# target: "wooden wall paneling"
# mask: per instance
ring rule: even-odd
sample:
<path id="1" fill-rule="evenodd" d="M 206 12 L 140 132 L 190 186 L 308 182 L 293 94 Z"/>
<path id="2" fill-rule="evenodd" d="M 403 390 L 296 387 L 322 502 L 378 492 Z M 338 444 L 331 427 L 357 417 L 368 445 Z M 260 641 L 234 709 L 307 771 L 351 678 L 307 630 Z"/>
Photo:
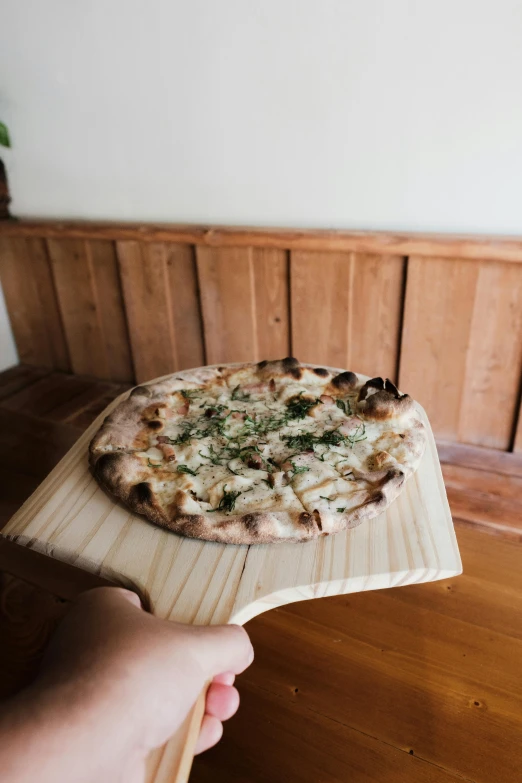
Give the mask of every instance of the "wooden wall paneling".
<path id="1" fill-rule="evenodd" d="M 459 260 L 411 258 L 409 260 L 403 327 L 399 386 L 416 398 L 426 409 L 436 436 L 447 441 L 458 440 L 460 410 L 466 373 L 466 360 L 479 269 L 477 263 Z"/>
<path id="2" fill-rule="evenodd" d="M 114 242 L 100 240 L 90 242 L 88 248 L 90 255 L 96 290 L 99 315 L 107 361 L 109 373 L 107 377 L 116 382 L 131 383 L 134 379 L 134 372 L 131 354 L 129 335 L 125 311 L 119 270 Z"/>
<path id="3" fill-rule="evenodd" d="M 191 245 L 167 244 L 165 248 L 166 258 L 167 277 L 171 295 L 172 315 L 174 328 L 176 359 L 176 369 L 182 369 L 200 366 L 205 364 L 204 344 L 195 255 L 194 249 Z"/>
<path id="4" fill-rule="evenodd" d="M 381 256 L 361 254 L 292 251 L 291 256 L 292 353 L 303 361 L 346 368 L 369 375 L 381 375 L 395 379 L 396 375 L 402 307 L 405 260 L 398 256 Z"/>
<path id="5" fill-rule="evenodd" d="M 289 261 L 287 251 L 275 249 L 253 248 L 253 254 L 255 305 L 257 324 L 258 358 L 268 360 L 287 357 L 291 353 L 290 340 L 290 324 L 288 278 L 289 270 Z"/>
<path id="6" fill-rule="evenodd" d="M 517 263 L 522 262 L 522 239 L 518 237 L 507 237 L 467 236 L 436 234 L 376 232 L 363 231 L 284 229 L 223 226 L 205 226 L 194 224 L 167 224 L 72 221 L 1 221 L 0 226 L 0 236 L 94 239 L 107 239 L 114 241 L 162 242 L 204 245 L 212 247 L 254 247 L 325 252 L 353 252 L 366 254 L 481 259 L 493 259 Z"/>
<path id="7" fill-rule="evenodd" d="M 470 328 L 469 347 L 466 364 L 466 383 L 459 424 L 459 441 L 493 448 L 510 449 L 514 426 L 518 413 L 520 384 L 522 376 L 522 267 L 494 261 L 488 262 L 480 261 L 479 272 L 475 295 L 473 318 Z"/>
<path id="8" fill-rule="evenodd" d="M 355 370 L 372 376 L 379 375 L 397 382 L 397 373 L 402 315 L 406 259 L 399 256 L 383 256 L 364 254 L 354 254 L 352 262 L 353 268 L 351 295 L 351 306 L 349 354 L 349 363 Z"/>
<path id="9" fill-rule="evenodd" d="M 435 433 L 441 439 L 503 449 L 509 448 L 514 426 L 522 369 L 522 268 L 494 261 L 480 261 L 410 258 L 409 262 L 401 356 L 400 385 L 419 400 L 427 409 Z"/>
<path id="10" fill-rule="evenodd" d="M 514 444 L 513 448 L 514 452 L 522 454 L 522 400 L 519 406 L 519 408 L 516 431 L 515 432 Z"/>
<path id="11" fill-rule="evenodd" d="M 211 364 L 223 362 L 255 361 L 260 359 L 257 350 L 257 327 L 255 307 L 253 258 L 252 249 L 224 248 L 212 248 L 196 246 L 196 253 L 204 329 L 207 362 Z"/>
<path id="12" fill-rule="evenodd" d="M 143 382 L 180 369 L 197 366 L 205 363 L 197 279 L 193 249 L 189 246 L 159 243 L 117 242 L 117 248 L 137 382 Z"/>
<path id="13" fill-rule="evenodd" d="M 36 238 L 0 238 L 0 274 L 7 306 L 21 362 L 54 368 L 66 371 L 70 369 L 70 362 L 57 300 L 52 272 L 44 240 Z"/>
<path id="14" fill-rule="evenodd" d="M 270 250 L 254 250 L 250 248 L 212 248 L 198 245 L 196 249 L 204 328 L 207 362 L 212 363 L 242 361 L 258 361 L 262 359 L 283 357 L 289 353 L 287 260 L 285 252 Z"/>
<path id="15" fill-rule="evenodd" d="M 176 370 L 174 331 L 165 256 L 165 246 L 161 243 L 153 243 L 145 245 L 133 241 L 117 243 L 117 249 L 135 369 L 137 382 L 143 382 Z"/>
<path id="16" fill-rule="evenodd" d="M 114 258 L 109 243 L 90 242 L 79 240 L 59 240 L 49 239 L 47 243 L 52 265 L 58 298 L 71 360 L 71 366 L 74 373 L 110 380 L 132 380 L 132 371 L 128 354 L 125 348 L 125 328 L 120 289 L 114 265 Z"/>

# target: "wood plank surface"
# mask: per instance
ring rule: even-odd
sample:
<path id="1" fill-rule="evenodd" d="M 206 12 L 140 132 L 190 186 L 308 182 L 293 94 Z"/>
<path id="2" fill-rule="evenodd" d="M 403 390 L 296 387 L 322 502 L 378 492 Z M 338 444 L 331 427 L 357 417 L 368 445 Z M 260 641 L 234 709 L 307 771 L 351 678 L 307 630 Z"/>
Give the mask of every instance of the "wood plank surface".
<path id="1" fill-rule="evenodd" d="M 448 463 L 474 469 L 491 472 L 522 477 L 522 455 L 518 453 L 505 452 L 497 450 L 457 443 L 452 443 L 437 441 L 437 448 L 441 463 Z"/>
<path id="2" fill-rule="evenodd" d="M 466 361 L 466 382 L 459 423 L 458 439 L 463 442 L 501 449 L 510 448 L 515 419 L 518 413 L 520 387 L 522 380 L 522 268 L 503 263 L 491 262 L 473 262 L 480 266 L 474 302 L 473 320 L 470 326 L 469 346 Z"/>
<path id="3" fill-rule="evenodd" d="M 57 301 L 53 277 L 44 241 L 37 238 L 0 238 L 0 277 L 20 359 L 20 361 L 65 370 L 71 368 Z"/>
<path id="4" fill-rule="evenodd" d="M 291 258 L 292 351 L 300 360 L 318 364 L 332 364 L 372 376 L 379 375 L 396 380 L 403 293 L 404 259 L 392 256 L 382 257 L 371 255 L 292 251 Z"/>
<path id="5" fill-rule="evenodd" d="M 211 364 L 223 362 L 258 361 L 262 358 L 259 353 L 258 334 L 258 326 L 254 277 L 253 252 L 251 248 L 221 248 L 197 247 L 196 252 L 201 298 L 207 362 Z"/>
<path id="6" fill-rule="evenodd" d="M 174 371 L 176 367 L 174 332 L 169 288 L 167 281 L 164 244 L 158 243 L 145 245 L 135 242 L 118 242 L 117 247 L 134 364 L 137 383 Z"/>
<path id="7" fill-rule="evenodd" d="M 253 259 L 255 310 L 257 323 L 257 344 L 258 356 L 262 359 L 282 358 L 291 354 L 290 338 L 289 291 L 288 281 L 289 277 L 289 263 L 288 254 L 283 250 L 265 248 L 253 248 Z"/>
<path id="8" fill-rule="evenodd" d="M 461 260 L 409 258 L 409 262 L 401 355 L 400 386 L 426 406 L 436 437 L 449 441 L 462 441 L 476 445 L 507 450 L 510 446 L 519 397 L 520 381 L 522 373 L 522 269 L 505 264 Z"/>
<path id="9" fill-rule="evenodd" d="M 92 266 L 86 243 L 80 240 L 59 240 L 49 239 L 47 244 L 52 264 L 60 308 L 70 355 L 72 369 L 75 373 L 108 378 L 110 370 L 105 350 L 101 320 Z"/>
<path id="10" fill-rule="evenodd" d="M 518 237 L 496 237 L 476 235 L 434 234 L 407 232 L 376 232 L 362 231 L 285 229 L 252 227 L 208 226 L 193 224 L 162 224 L 73 221 L 25 221 L 1 221 L 0 226 L 0 236 L 13 237 L 35 237 L 86 239 L 103 239 L 123 241 L 184 243 L 217 247 L 256 247 L 327 252 L 351 252 L 383 255 L 455 257 L 474 259 L 495 259 L 510 262 L 522 262 L 522 240 Z"/>
<path id="11" fill-rule="evenodd" d="M 185 369 L 205 364 L 204 344 L 195 255 L 194 249 L 190 245 L 168 244 L 165 247 L 167 273 L 174 330 L 176 358 L 176 369 Z"/>
<path id="12" fill-rule="evenodd" d="M 103 337 L 103 345 L 101 349 L 105 352 L 108 371 L 103 377 L 117 382 L 132 383 L 134 379 L 134 374 L 127 323 L 118 264 L 116 255 L 115 244 L 110 241 L 93 241 L 88 243 L 88 247 L 95 287 L 101 329 Z"/>
<path id="13" fill-rule="evenodd" d="M 519 454 L 522 453 L 522 394 L 521 397 L 521 401 L 520 401 L 516 428 L 514 438 L 514 443 L 513 448 L 514 452 Z"/>
<path id="14" fill-rule="evenodd" d="M 213 771 L 214 780 L 226 780 L 231 768 L 237 769 L 242 782 L 259 781 L 282 765 L 287 779 L 307 781 L 389 780 L 376 758 L 367 760 L 356 752 L 355 737 L 373 738 L 369 745 L 377 754 L 385 753 L 380 744 L 402 752 L 390 774 L 398 781 L 437 780 L 442 771 L 458 780 L 463 778 L 479 783 L 517 779 L 520 761 L 516 736 L 522 725 L 522 692 L 518 664 L 522 648 L 522 615 L 511 607 L 511 594 L 522 589 L 520 570 L 507 565 L 520 556 L 520 546 L 459 528 L 458 535 L 463 551 L 464 577 L 398 590 L 346 596 L 292 605 L 260 616 L 247 626 L 256 650 L 255 664 L 238 680 L 245 710 L 227 727 L 222 746 L 195 760 L 193 783 L 203 783 Z M 330 750 L 338 762 L 326 767 L 324 779 L 317 772 L 327 763 L 321 752 L 322 740 L 335 725 L 339 733 Z M 254 752 L 257 728 L 262 732 L 263 760 Z M 433 768 L 413 767 L 414 758 Z M 489 591 L 490 600 L 481 607 L 481 596 Z M 484 558 L 491 560 L 488 570 L 481 570 Z M 477 561 L 469 541 L 480 553 Z"/>
<path id="15" fill-rule="evenodd" d="M 0 496 L 0 528 L 6 523 L 81 434 L 115 397 L 129 387 L 65 374 L 27 365 L 21 365 L 0 373 L 0 464 L 3 481 Z"/>
<path id="16" fill-rule="evenodd" d="M 136 242 L 117 242 L 117 250 L 120 266 L 137 382 L 141 382 L 187 367 L 197 366 L 203 359 L 203 348 L 201 332 L 201 319 L 198 298 L 196 273 L 192 250 L 186 246 L 159 243 L 143 244 Z"/>

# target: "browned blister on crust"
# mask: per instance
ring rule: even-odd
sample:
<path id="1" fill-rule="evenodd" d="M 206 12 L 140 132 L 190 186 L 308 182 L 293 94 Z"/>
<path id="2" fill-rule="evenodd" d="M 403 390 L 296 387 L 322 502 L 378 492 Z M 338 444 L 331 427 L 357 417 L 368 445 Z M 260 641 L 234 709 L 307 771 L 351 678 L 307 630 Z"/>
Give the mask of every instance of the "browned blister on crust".
<path id="1" fill-rule="evenodd" d="M 136 388 L 106 419 L 89 446 L 90 462 L 97 480 L 130 508 L 154 523 L 185 536 L 232 544 L 264 544 L 282 541 L 299 542 L 338 532 L 379 514 L 395 499 L 420 460 L 425 444 L 424 426 L 415 414 L 415 404 L 409 396 L 400 393 L 391 381 L 380 378 L 367 379 L 352 372 L 301 364 L 293 356 L 281 360 L 203 368 L 181 372 Z M 281 461 L 267 462 L 262 437 L 258 449 L 244 457 L 243 467 L 256 475 L 267 469 L 263 480 L 273 493 L 275 503 L 285 500 L 287 508 L 266 508 L 267 498 L 244 510 L 213 508 L 192 489 L 198 484 L 188 475 L 180 476 L 171 460 L 168 443 L 177 441 L 163 435 L 173 423 L 183 419 L 182 410 L 195 410 L 197 395 L 209 388 L 214 390 L 217 411 L 224 409 L 224 416 L 239 415 L 232 400 L 262 399 L 265 394 L 272 404 L 280 394 L 286 405 L 317 400 L 304 424 L 310 427 L 325 410 L 325 415 L 345 415 L 339 426 L 352 449 L 345 462 L 356 456 L 361 464 L 349 471 L 353 482 L 346 509 L 335 503 L 302 506 L 300 489 L 289 485 L 300 471 L 293 465 L 280 468 Z M 306 462 L 320 456 L 312 449 L 303 451 L 301 469 L 307 471 Z M 373 435 L 371 450 L 363 427 L 379 426 L 379 437 Z M 239 474 L 231 468 L 231 486 Z M 149 449 L 156 449 L 154 457 L 148 458 Z M 344 481 L 346 470 L 337 477 Z M 207 419 L 215 418 L 212 410 Z"/>

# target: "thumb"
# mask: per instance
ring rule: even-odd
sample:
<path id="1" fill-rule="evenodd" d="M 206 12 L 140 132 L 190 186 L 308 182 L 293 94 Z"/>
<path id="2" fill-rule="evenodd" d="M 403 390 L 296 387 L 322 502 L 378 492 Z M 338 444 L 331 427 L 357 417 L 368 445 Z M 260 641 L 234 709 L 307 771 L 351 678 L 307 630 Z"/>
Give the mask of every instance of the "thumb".
<path id="1" fill-rule="evenodd" d="M 232 672 L 239 675 L 252 663 L 254 656 L 254 651 L 247 632 L 239 625 L 224 625 L 223 626 L 193 627 L 195 635 L 194 653 L 204 673 L 208 679 L 224 672 Z"/>

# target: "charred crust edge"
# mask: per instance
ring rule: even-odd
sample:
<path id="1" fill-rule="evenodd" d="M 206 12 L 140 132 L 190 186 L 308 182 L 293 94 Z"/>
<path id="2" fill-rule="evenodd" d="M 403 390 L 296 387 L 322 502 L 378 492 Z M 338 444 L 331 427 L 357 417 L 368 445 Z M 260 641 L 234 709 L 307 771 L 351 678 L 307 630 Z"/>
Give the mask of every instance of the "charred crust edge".
<path id="1" fill-rule="evenodd" d="M 357 384 L 357 377 L 354 372 L 349 371 L 345 371 L 334 377 L 331 382 L 334 387 L 340 390 L 350 389 L 354 388 Z"/>

